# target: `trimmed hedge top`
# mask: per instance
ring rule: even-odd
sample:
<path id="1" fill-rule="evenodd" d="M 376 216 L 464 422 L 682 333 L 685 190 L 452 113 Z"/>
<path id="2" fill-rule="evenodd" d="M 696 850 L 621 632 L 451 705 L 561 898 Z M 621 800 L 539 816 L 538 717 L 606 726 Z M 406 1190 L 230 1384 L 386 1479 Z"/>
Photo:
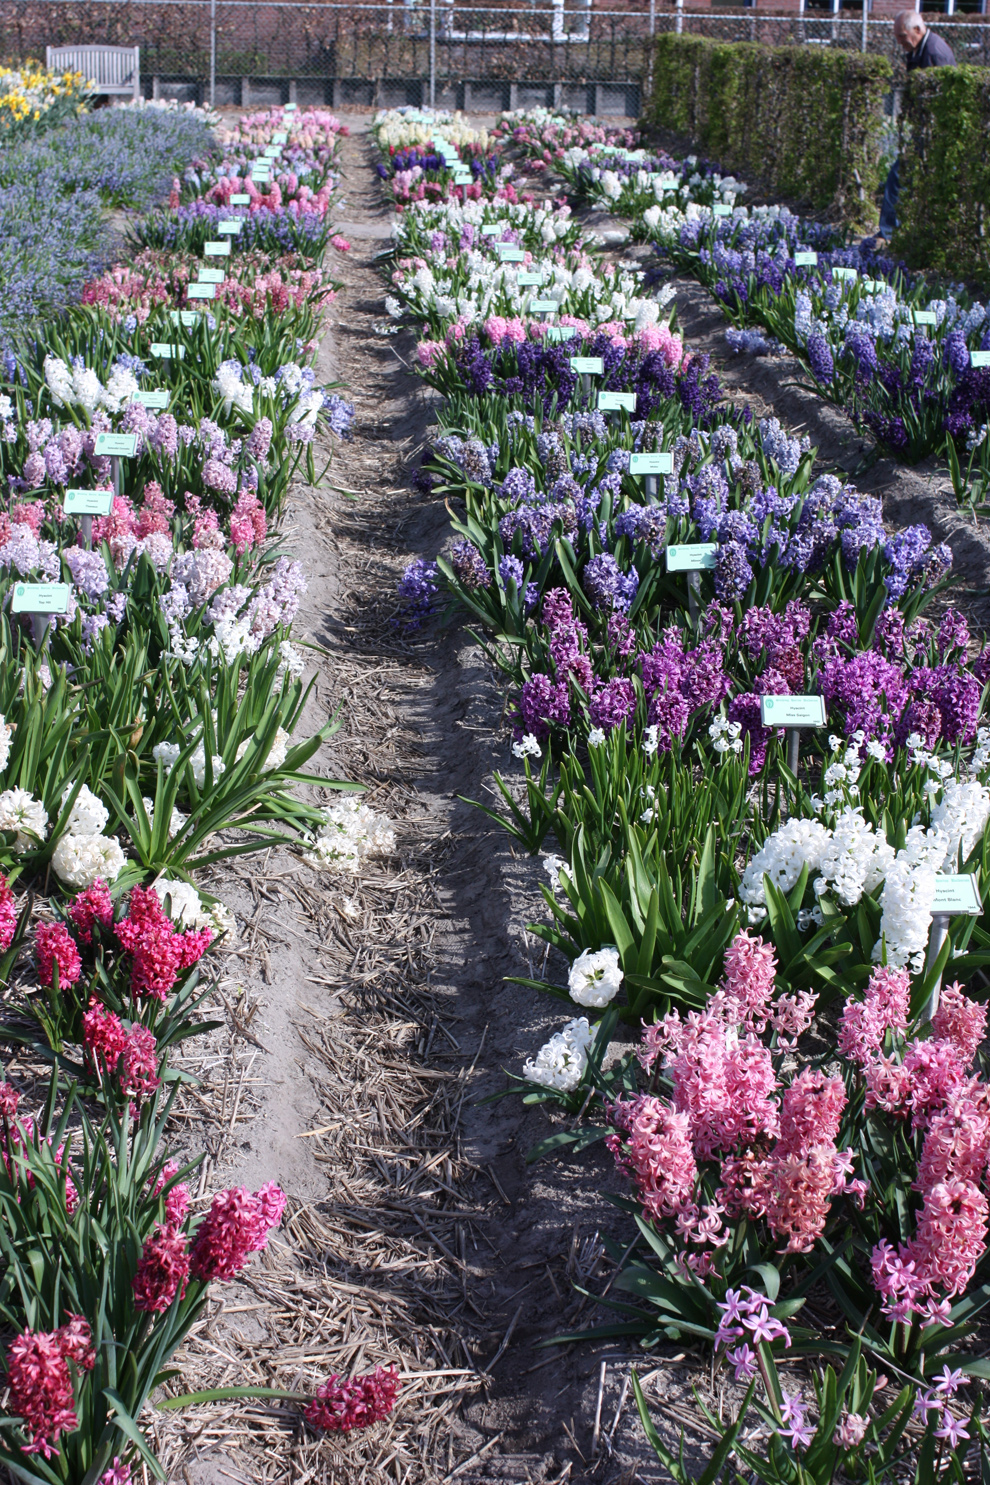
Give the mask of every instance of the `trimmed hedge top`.
<path id="1" fill-rule="evenodd" d="M 892 83 L 892 70 L 887 58 L 813 47 L 770 47 L 748 42 L 724 43 L 693 36 L 666 34 L 656 40 L 653 94 L 647 104 L 645 122 L 688 135 L 725 167 L 757 176 L 769 190 L 807 201 L 812 207 L 851 221 L 874 219 L 880 182 L 880 140 L 883 124 L 882 102 Z"/>
<path id="2" fill-rule="evenodd" d="M 894 244 L 909 260 L 958 278 L 990 283 L 990 69 L 970 65 L 917 70 L 911 74 L 906 91 L 903 118 L 909 127 L 901 155 L 902 190 L 898 209 L 901 222 Z"/>

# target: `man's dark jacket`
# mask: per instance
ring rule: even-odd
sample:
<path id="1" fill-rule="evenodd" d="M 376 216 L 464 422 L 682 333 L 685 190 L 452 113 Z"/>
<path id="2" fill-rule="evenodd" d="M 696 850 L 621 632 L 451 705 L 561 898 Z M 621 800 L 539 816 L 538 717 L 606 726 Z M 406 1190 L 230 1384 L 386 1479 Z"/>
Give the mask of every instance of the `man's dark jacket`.
<path id="1" fill-rule="evenodd" d="M 908 71 L 923 68 L 955 65 L 954 53 L 945 41 L 930 30 L 927 30 L 919 45 L 907 54 L 906 65 Z"/>

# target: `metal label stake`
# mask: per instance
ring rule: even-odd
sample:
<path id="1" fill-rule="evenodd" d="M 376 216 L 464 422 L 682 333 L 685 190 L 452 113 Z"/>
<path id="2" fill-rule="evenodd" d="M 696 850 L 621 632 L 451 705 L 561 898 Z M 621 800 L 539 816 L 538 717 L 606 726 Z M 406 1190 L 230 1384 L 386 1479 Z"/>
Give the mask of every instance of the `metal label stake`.
<path id="1" fill-rule="evenodd" d="M 787 729 L 787 767 L 796 777 L 800 758 L 800 729 L 825 726 L 826 722 L 824 699 L 816 695 L 774 695 L 761 697 L 761 724 L 765 727 L 775 728 L 782 727 Z"/>
<path id="2" fill-rule="evenodd" d="M 659 505 L 659 476 L 673 473 L 673 454 L 664 450 L 656 453 L 634 453 L 630 454 L 629 473 L 634 477 L 644 477 L 644 493 L 647 505 Z"/>
<path id="3" fill-rule="evenodd" d="M 66 614 L 71 590 L 68 584 L 62 583 L 30 584 L 17 582 L 14 587 L 11 602 L 11 612 L 15 614 L 24 613 L 30 618 L 33 642 L 40 653 L 47 640 L 52 614 Z"/>
<path id="4" fill-rule="evenodd" d="M 80 527 L 86 549 L 92 549 L 92 524 L 94 515 L 104 517 L 111 513 L 115 490 L 66 490 L 62 511 L 67 515 L 77 515 L 80 519 Z M 118 462 L 115 458 L 114 465 Z"/>
<path id="5" fill-rule="evenodd" d="M 937 874 L 936 879 L 935 895 L 932 906 L 932 918 L 926 962 L 926 974 L 930 972 L 936 963 L 948 937 L 950 918 L 957 915 L 979 917 L 982 913 L 983 907 L 975 874 Z M 942 980 L 939 975 L 922 1012 L 922 1022 L 930 1022 L 938 1010 Z"/>

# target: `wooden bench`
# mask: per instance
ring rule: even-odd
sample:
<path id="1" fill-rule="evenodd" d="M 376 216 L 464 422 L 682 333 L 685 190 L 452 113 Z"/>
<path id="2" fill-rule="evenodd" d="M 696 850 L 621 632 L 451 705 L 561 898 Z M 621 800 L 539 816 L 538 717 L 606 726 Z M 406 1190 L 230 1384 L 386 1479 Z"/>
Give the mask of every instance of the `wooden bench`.
<path id="1" fill-rule="evenodd" d="M 46 65 L 49 70 L 61 73 L 67 71 L 82 73 L 86 80 L 94 83 L 96 94 L 133 97 L 136 101 L 141 98 L 139 55 L 140 47 L 118 47 L 106 45 L 69 45 L 46 48 Z"/>

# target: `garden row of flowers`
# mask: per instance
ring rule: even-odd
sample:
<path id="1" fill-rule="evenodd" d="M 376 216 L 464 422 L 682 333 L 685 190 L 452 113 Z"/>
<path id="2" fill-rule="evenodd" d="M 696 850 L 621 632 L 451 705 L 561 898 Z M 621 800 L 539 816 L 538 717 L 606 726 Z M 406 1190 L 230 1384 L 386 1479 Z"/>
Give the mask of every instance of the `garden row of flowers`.
<path id="1" fill-rule="evenodd" d="M 583 239 L 562 192 L 538 200 L 548 170 L 560 171 L 574 196 L 650 193 L 649 231 L 665 212 L 716 240 L 735 182 L 677 166 L 677 201 L 666 207 L 626 137 L 551 115 L 506 118 L 490 139 L 451 119 L 405 112 L 376 120 L 380 176 L 400 208 L 388 270 L 390 315 L 415 328 L 420 376 L 444 395 L 417 483 L 453 511 L 451 542 L 436 559 L 411 562 L 399 589 L 411 626 L 445 609 L 469 618 L 507 688 L 521 777 L 495 777 L 501 800 L 489 813 L 546 866 L 545 920 L 527 926 L 555 952 L 547 978 L 520 982 L 561 1002 L 561 1027 L 511 1081 L 520 1096 L 559 1115 L 533 1157 L 572 1155 L 604 1140 L 628 1182 L 629 1242 L 610 1248 L 620 1270 L 601 1299 L 616 1319 L 583 1334 L 704 1346 L 747 1391 L 733 1417 L 706 1416 L 722 1440 L 703 1479 L 715 1479 L 731 1456 L 749 1480 L 830 1482 L 833 1478 L 961 1479 L 985 1443 L 974 1380 L 990 1375 L 974 1330 L 988 1297 L 990 1094 L 981 1054 L 990 945 L 990 728 L 985 719 L 990 653 L 951 601 L 951 552 L 922 526 L 889 531 L 879 501 L 818 467 L 809 442 L 725 402 L 718 378 L 678 333 L 669 297 Z M 863 286 L 809 276 L 810 292 L 852 316 Z M 985 310 L 944 302 L 964 346 L 986 334 Z M 697 1479 L 655 1431 L 641 1396 L 646 1433 L 676 1480 Z M 768 214 L 764 224 L 786 244 L 794 219 Z M 596 162 L 612 158 L 617 191 Z"/>
<path id="2" fill-rule="evenodd" d="M 322 311 L 336 290 L 324 260 L 329 233 L 340 124 L 325 111 L 265 110 L 222 130 L 199 110 L 111 109 L 98 129 L 130 158 L 155 140 L 179 168 L 159 185 L 164 204 L 142 214 L 152 177 L 129 197 L 128 256 L 79 284 L 80 301 L 8 332 L 0 388 L 0 471 L 8 501 L 0 522 L 0 968 L 6 991 L 0 1038 L 19 1049 L 13 1082 L 0 1083 L 0 1311 L 6 1367 L 0 1404 L 0 1466 L 22 1481 L 125 1485 L 135 1470 L 163 1479 L 139 1416 L 207 1302 L 210 1282 L 232 1280 L 280 1223 L 287 1198 L 275 1183 L 193 1198 L 201 1157 L 179 1164 L 169 1155 L 169 1111 L 190 1076 L 178 1056 L 188 1039 L 210 1031 L 207 955 L 237 936 L 233 914 L 196 884 L 204 868 L 284 842 L 317 868 L 347 869 L 392 844 L 390 829 L 351 793 L 321 807 L 319 787 L 342 788 L 308 767 L 335 724 L 305 736 L 298 725 L 313 684 L 291 632 L 306 576 L 279 539 L 278 525 L 293 477 L 314 479 L 334 437 L 347 436 L 354 410 L 313 371 Z M 360 1380 L 331 1377 L 305 1411 L 315 1428 L 347 1429 L 384 1415 L 395 1400 L 395 1373 L 382 1371 Z M 83 116 L 31 143 L 59 157 L 91 119 Z M 113 182 L 79 209 L 96 212 L 119 192 Z"/>
<path id="3" fill-rule="evenodd" d="M 633 240 L 654 244 L 662 264 L 698 277 L 733 322 L 728 339 L 738 349 L 766 355 L 784 347 L 799 355 L 815 389 L 842 408 L 886 450 L 911 463 L 937 452 L 948 459 L 958 500 L 982 503 L 990 489 L 990 314 L 959 284 L 934 285 L 928 276 L 913 275 L 871 238 L 856 242 L 845 229 L 805 220 L 783 206 L 746 206 L 747 186 L 694 156 L 682 161 L 649 149 L 561 139 L 561 120 L 536 113 L 511 118 L 501 130 L 531 163 L 559 174 L 573 200 L 594 204 L 629 220 Z"/>

